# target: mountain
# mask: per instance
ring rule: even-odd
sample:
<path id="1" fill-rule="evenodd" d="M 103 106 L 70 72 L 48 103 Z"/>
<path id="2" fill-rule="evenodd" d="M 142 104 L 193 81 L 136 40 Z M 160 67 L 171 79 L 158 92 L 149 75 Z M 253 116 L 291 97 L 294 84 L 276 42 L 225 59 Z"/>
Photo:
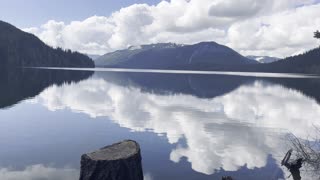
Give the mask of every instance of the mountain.
<path id="1" fill-rule="evenodd" d="M 129 47 L 128 49 L 116 51 L 105 55 L 99 58 L 95 61 L 96 66 L 105 67 L 137 68 L 171 68 L 189 66 L 195 66 L 200 64 L 213 65 L 236 65 L 257 64 L 257 62 L 244 57 L 235 51 L 225 46 L 218 44 L 214 42 L 202 42 L 197 44 L 191 45 L 182 45 L 170 43 L 164 43 Z"/>
<path id="2" fill-rule="evenodd" d="M 279 60 L 280 60 L 280 58 L 265 56 L 245 56 L 248 58 L 259 62 L 260 63 L 264 63 L 262 64 L 266 63 L 270 63 L 275 62 Z"/>
<path id="3" fill-rule="evenodd" d="M 60 48 L 55 49 L 43 43 L 40 39 L 33 35 L 22 31 L 15 27 L 5 22 L 0 21 L 0 68 L 26 67 L 37 66 L 64 67 L 94 67 L 94 63 L 88 56 L 81 54 L 77 52 L 73 52 L 69 50 L 63 50 Z"/>
<path id="4" fill-rule="evenodd" d="M 281 72 L 294 73 L 301 73 L 316 74 L 320 74 L 320 47 L 314 49 L 299 55 L 288 57 L 280 61 L 274 62 L 269 64 L 265 64 L 267 65 L 266 67 L 271 71 Z"/>

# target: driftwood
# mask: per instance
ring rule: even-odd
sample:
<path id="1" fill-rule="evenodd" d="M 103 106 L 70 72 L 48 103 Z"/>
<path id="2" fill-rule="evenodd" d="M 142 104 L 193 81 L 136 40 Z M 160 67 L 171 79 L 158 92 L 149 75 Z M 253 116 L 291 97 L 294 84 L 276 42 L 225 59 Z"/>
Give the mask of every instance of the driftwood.
<path id="1" fill-rule="evenodd" d="M 127 140 L 125 141 L 108 146 L 94 152 L 82 155 L 81 160 L 81 165 L 80 180 L 143 180 L 143 175 L 141 159 L 140 148 L 138 144 L 135 141 Z"/>

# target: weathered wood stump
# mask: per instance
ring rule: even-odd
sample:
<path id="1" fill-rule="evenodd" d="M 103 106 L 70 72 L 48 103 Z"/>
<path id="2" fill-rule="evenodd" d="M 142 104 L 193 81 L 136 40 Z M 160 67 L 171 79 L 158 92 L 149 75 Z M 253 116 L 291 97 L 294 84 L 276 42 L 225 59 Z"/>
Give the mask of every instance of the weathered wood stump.
<path id="1" fill-rule="evenodd" d="M 128 140 L 108 146 L 94 152 L 82 155 L 81 160 L 81 165 L 80 180 L 143 180 L 143 175 L 140 150 L 140 146 L 137 142 L 129 140 Z"/>

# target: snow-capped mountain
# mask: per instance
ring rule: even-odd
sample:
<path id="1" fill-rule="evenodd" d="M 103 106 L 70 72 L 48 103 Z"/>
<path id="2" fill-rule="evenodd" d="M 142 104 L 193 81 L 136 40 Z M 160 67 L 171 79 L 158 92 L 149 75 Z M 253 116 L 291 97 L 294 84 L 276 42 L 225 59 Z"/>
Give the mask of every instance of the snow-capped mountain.
<path id="1" fill-rule="evenodd" d="M 191 45 L 186 45 L 170 43 L 163 43 L 146 45 L 136 46 L 132 46 L 127 49 L 116 51 L 102 56 L 95 61 L 96 66 L 109 67 L 136 68 L 171 68 L 185 66 L 204 66 L 208 65 L 212 66 L 219 65 L 237 65 L 254 64 L 259 63 L 241 55 L 228 47 L 218 44 L 214 42 L 202 42 L 197 44 Z"/>

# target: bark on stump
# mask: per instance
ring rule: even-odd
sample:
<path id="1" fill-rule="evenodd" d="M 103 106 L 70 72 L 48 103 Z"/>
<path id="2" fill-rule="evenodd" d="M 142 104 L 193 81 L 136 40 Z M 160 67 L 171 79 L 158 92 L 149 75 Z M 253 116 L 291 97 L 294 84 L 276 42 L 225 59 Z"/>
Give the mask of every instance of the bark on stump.
<path id="1" fill-rule="evenodd" d="M 143 180 L 143 175 L 140 150 L 140 146 L 137 142 L 129 140 L 128 140 L 108 146 L 94 152 L 82 155 L 81 160 L 81 165 L 80 180 Z"/>

